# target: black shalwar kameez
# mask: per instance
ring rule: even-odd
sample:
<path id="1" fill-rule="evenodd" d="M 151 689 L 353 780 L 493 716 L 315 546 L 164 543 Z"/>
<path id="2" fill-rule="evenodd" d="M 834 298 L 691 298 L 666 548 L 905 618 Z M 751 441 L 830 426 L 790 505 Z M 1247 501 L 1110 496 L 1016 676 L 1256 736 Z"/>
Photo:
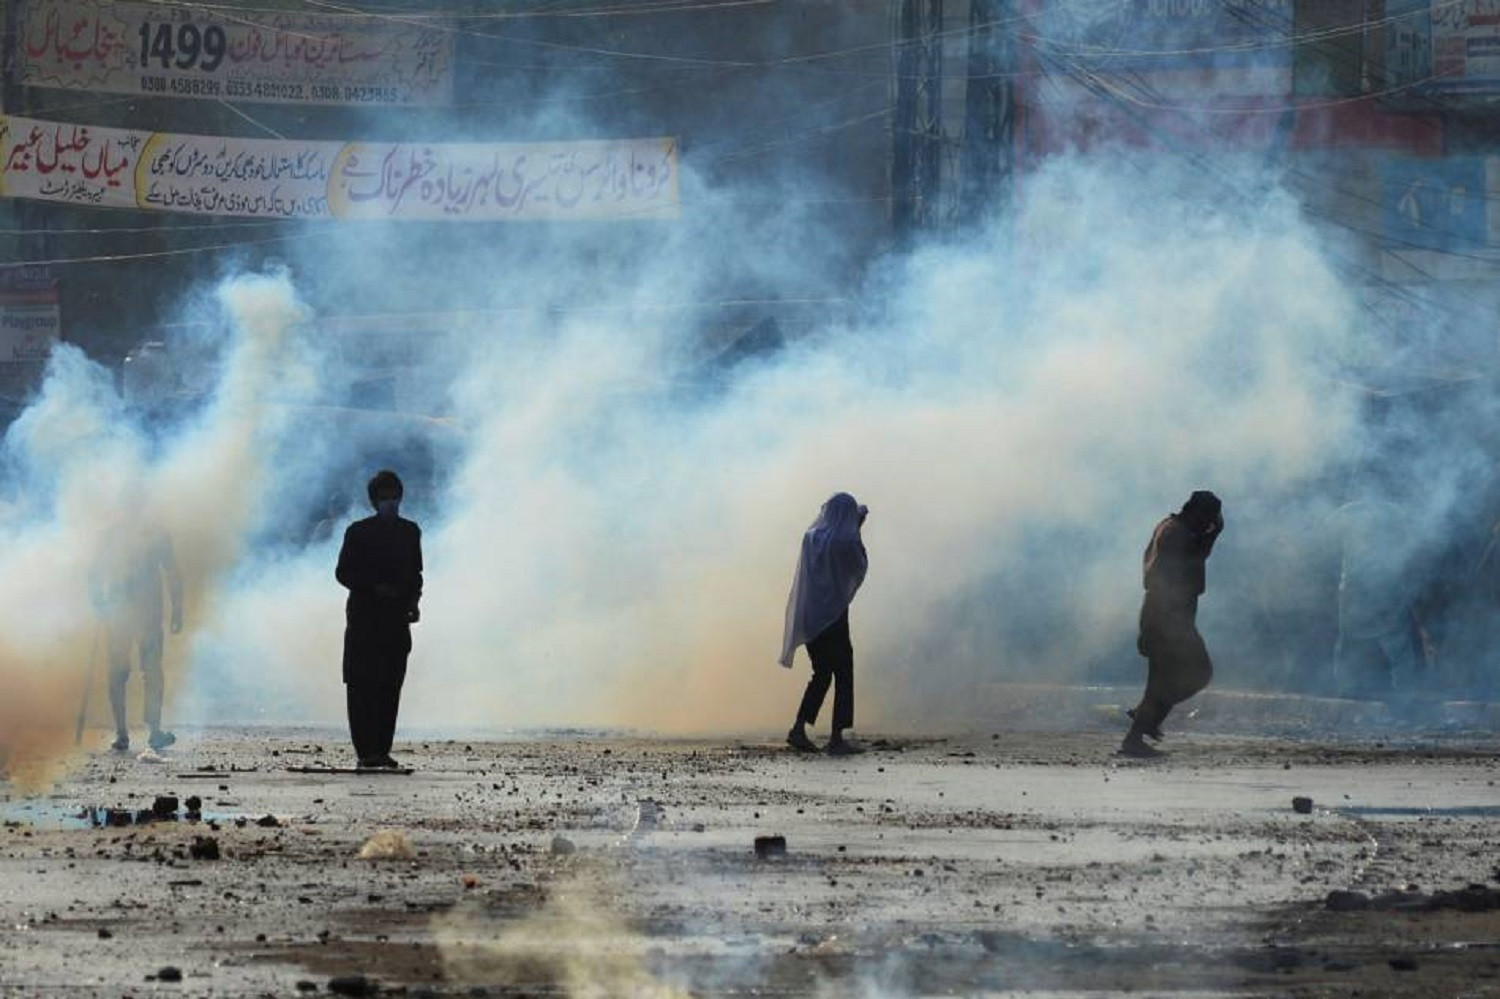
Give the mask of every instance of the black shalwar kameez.
<path id="1" fill-rule="evenodd" d="M 361 763 L 375 763 L 389 758 L 408 658 L 412 646 L 410 625 L 416 618 L 422 587 L 421 531 L 416 523 L 397 516 L 376 515 L 351 524 L 346 530 L 336 570 L 336 579 L 350 591 L 346 605 L 346 626 L 342 664 L 352 742 Z"/>

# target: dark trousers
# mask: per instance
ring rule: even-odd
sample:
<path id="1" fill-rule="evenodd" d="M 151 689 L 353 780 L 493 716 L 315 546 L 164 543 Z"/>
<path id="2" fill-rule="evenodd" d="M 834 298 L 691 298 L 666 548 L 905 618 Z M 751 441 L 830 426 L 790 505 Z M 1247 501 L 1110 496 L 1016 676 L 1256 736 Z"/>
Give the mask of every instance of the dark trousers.
<path id="1" fill-rule="evenodd" d="M 853 655 L 847 610 L 840 618 L 808 643 L 806 647 L 812 663 L 813 675 L 806 688 L 798 713 L 798 720 L 807 725 L 815 724 L 830 684 L 834 685 L 834 699 L 832 729 L 836 732 L 852 727 L 854 722 L 853 691 Z"/>
<path id="2" fill-rule="evenodd" d="M 346 684 L 347 706 L 351 737 L 358 758 L 362 761 L 376 761 L 388 755 L 392 746 L 398 713 L 402 684 L 400 680 L 392 681 L 350 682 Z"/>
<path id="3" fill-rule="evenodd" d="M 1196 601 L 1179 606 L 1155 607 L 1149 599 L 1142 613 L 1139 651 L 1148 658 L 1148 679 L 1142 699 L 1134 713 L 1134 729 L 1145 732 L 1158 728 L 1173 708 L 1208 686 L 1213 674 L 1212 661 L 1195 623 Z"/>

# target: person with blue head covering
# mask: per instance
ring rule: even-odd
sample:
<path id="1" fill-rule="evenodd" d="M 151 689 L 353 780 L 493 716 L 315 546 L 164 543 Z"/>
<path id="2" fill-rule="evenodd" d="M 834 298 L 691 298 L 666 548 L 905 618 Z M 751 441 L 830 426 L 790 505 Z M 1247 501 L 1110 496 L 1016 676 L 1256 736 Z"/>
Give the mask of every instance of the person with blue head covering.
<path id="1" fill-rule="evenodd" d="M 816 521 L 804 533 L 798 562 L 788 602 L 780 666 L 791 668 L 797 646 L 806 646 L 813 670 L 794 723 L 787 736 L 787 743 L 801 752 L 820 751 L 805 731 L 807 726 L 815 724 L 830 685 L 834 687 L 832 734 L 826 749 L 832 755 L 850 755 L 864 750 L 844 733 L 853 726 L 853 654 L 848 613 L 851 602 L 865 579 L 869 561 L 860 532 L 869 510 L 848 493 L 839 492 L 825 502 Z"/>

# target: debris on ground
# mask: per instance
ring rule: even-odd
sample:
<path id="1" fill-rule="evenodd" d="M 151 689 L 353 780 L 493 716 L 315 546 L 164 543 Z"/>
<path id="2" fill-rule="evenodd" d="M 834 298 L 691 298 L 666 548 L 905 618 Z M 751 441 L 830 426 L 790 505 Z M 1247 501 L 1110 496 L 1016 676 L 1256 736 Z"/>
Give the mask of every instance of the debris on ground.
<path id="1" fill-rule="evenodd" d="M 398 830 L 378 830 L 361 848 L 358 854 L 360 860 L 403 860 L 414 859 L 415 853 L 410 842 L 404 833 Z"/>
<path id="2" fill-rule="evenodd" d="M 1362 892 L 1346 890 L 1336 890 L 1328 893 L 1325 899 L 1325 906 L 1328 910 L 1338 912 L 1346 912 L 1361 911 L 1370 908 L 1370 897 Z"/>
<path id="3" fill-rule="evenodd" d="M 1481 884 L 1471 884 L 1461 889 L 1429 893 L 1407 890 L 1390 891 L 1372 897 L 1357 891 L 1332 891 L 1325 897 L 1325 907 L 1331 911 L 1344 912 L 1371 910 L 1390 912 L 1428 912 L 1446 910 L 1465 912 L 1486 912 L 1500 910 L 1500 891 Z"/>
<path id="4" fill-rule="evenodd" d="M 754 841 L 754 852 L 758 858 L 763 859 L 785 856 L 787 851 L 787 842 L 785 837 L 781 835 L 757 836 Z"/>
<path id="5" fill-rule="evenodd" d="M 334 977 L 330 979 L 327 986 L 329 991 L 337 995 L 354 996 L 371 996 L 377 994 L 379 987 L 378 983 L 362 975 Z"/>
<path id="6" fill-rule="evenodd" d="M 214 861 L 221 859 L 221 851 L 217 838 L 206 836 L 195 836 L 189 848 L 189 854 L 192 859 Z"/>

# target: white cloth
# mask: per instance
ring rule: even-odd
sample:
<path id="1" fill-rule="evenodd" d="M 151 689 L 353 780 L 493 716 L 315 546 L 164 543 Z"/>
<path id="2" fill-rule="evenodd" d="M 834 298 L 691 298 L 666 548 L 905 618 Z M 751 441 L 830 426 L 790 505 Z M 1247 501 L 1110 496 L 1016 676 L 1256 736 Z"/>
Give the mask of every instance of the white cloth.
<path id="1" fill-rule="evenodd" d="M 798 563 L 787 606 L 783 646 L 779 664 L 790 669 L 796 648 L 815 638 L 845 613 L 865 578 L 869 561 L 859 532 L 866 510 L 848 493 L 836 493 L 824 504 L 817 519 L 804 534 Z"/>

